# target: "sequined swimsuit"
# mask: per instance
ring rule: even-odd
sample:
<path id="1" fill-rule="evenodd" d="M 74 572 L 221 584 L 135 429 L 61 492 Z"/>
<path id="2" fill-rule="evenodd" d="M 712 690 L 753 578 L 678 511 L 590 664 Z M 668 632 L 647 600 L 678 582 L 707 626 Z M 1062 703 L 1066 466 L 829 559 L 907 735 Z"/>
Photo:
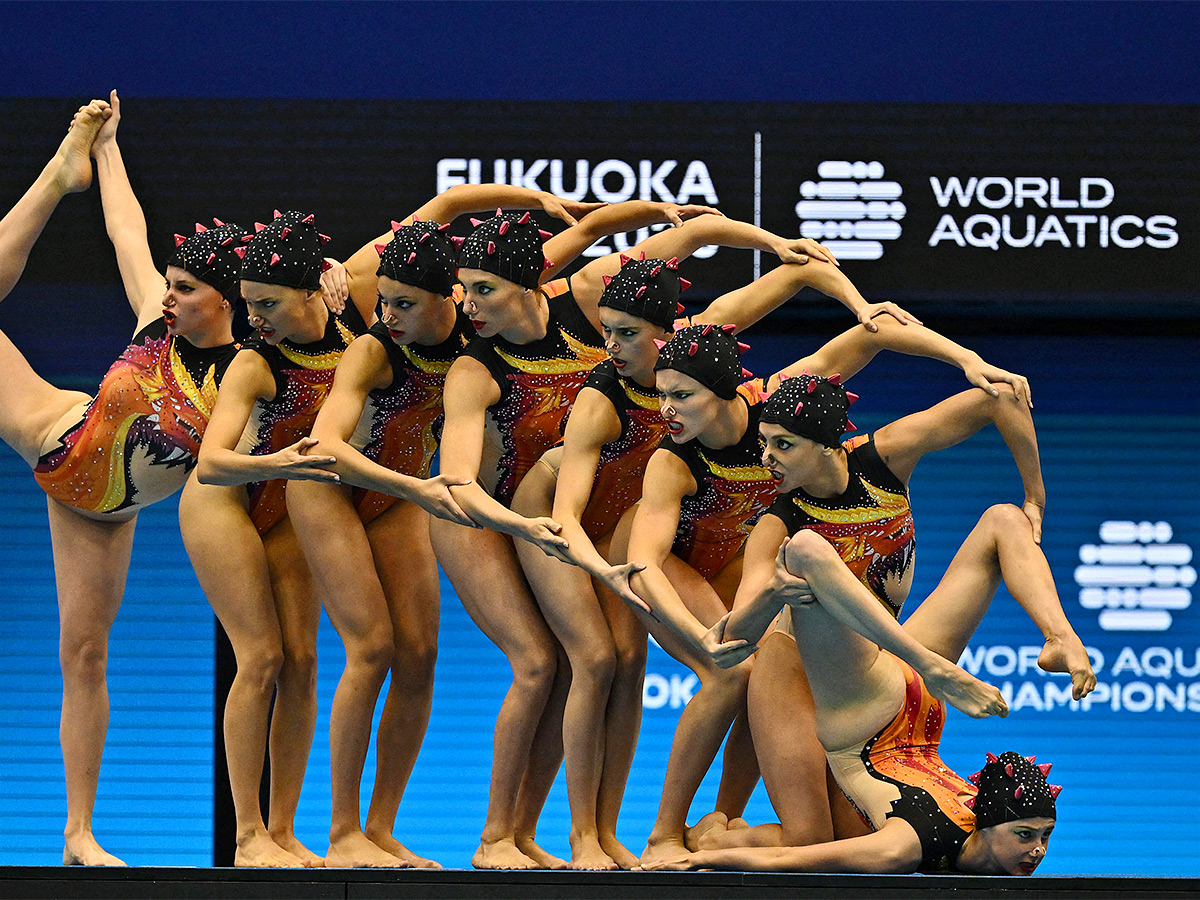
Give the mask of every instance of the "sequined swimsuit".
<path id="1" fill-rule="evenodd" d="M 930 694 L 918 673 L 895 656 L 906 682 L 903 704 L 893 720 L 870 739 L 858 745 L 826 752 L 832 771 L 841 788 L 867 822 L 877 829 L 893 816 L 908 822 L 919 835 L 922 851 L 921 871 L 938 872 L 952 870 L 967 836 L 975 829 L 975 814 L 963 803 L 976 795 L 976 788 L 948 767 L 937 753 L 945 719 L 945 706 Z"/>
<path id="2" fill-rule="evenodd" d="M 501 444 L 493 497 L 508 506 L 521 480 L 543 453 L 561 440 L 565 418 L 592 368 L 606 358 L 599 333 L 579 308 L 567 282 L 560 279 L 542 286 L 549 300 L 549 318 L 546 336 L 530 343 L 514 344 L 498 336 L 488 339 L 474 338 L 464 353 L 484 364 L 501 391 L 501 398 L 487 409 L 498 431 Z"/>
<path id="3" fill-rule="evenodd" d="M 261 354 L 270 367 L 276 388 L 273 400 L 257 400 L 237 448 L 239 452 L 262 455 L 278 451 L 309 435 L 317 414 L 331 387 L 336 365 L 345 349 L 356 336 L 366 331 L 365 323 L 354 304 L 348 303 L 341 315 L 329 315 L 324 336 L 312 344 L 295 344 L 285 339 L 273 347 L 257 337 L 247 340 L 242 352 Z M 250 497 L 250 516 L 259 534 L 265 534 L 286 515 L 284 478 L 247 484 Z"/>
<path id="4" fill-rule="evenodd" d="M 210 348 L 196 348 L 185 339 L 169 335 L 164 320 L 159 319 L 142 328 L 104 376 L 82 419 L 45 448 L 34 469 L 35 480 L 50 497 L 74 508 L 95 513 L 111 513 L 148 506 L 179 491 L 196 462 L 199 446 L 211 415 L 219 381 L 237 349 L 232 343 Z"/>
<path id="5" fill-rule="evenodd" d="M 715 450 L 704 447 L 697 438 L 678 445 L 671 437 L 663 438 L 660 448 L 679 456 L 688 466 L 698 486 L 696 492 L 682 499 L 680 518 L 672 551 L 706 578 L 711 578 L 737 556 L 757 519 L 776 496 L 774 480 L 761 462 L 763 445 L 758 433 L 758 422 L 761 411 L 761 382 L 756 381 L 739 386 L 738 394 L 748 406 L 748 427 L 736 445 Z"/>
<path id="6" fill-rule="evenodd" d="M 832 545 L 858 579 L 898 618 L 904 598 L 888 597 L 887 580 L 900 580 L 912 567 L 915 550 L 915 534 L 907 487 L 890 470 L 878 454 L 872 436 L 860 435 L 847 440 L 842 445 L 847 452 L 849 479 L 847 489 L 836 497 L 818 498 L 798 489 L 778 498 L 770 507 L 769 513 L 778 516 L 785 523 L 789 536 L 805 528 L 818 533 Z"/>
<path id="7" fill-rule="evenodd" d="M 391 339 L 385 325 L 377 322 L 366 334 L 381 343 L 387 354 L 392 373 L 390 386 L 369 392 L 362 415 L 349 443 L 377 464 L 407 475 L 429 478 L 433 458 L 439 445 L 444 422 L 443 389 L 445 378 L 451 364 L 465 349 L 472 331 L 469 319 L 459 309 L 453 330 L 445 341 L 435 346 L 412 344 L 400 346 Z M 398 498 L 355 487 L 352 497 L 363 523 L 371 522 L 389 508 Z"/>
<path id="8" fill-rule="evenodd" d="M 607 533 L 615 526 L 621 515 L 640 499 L 644 471 L 650 456 L 668 434 L 660 409 L 657 390 L 647 389 L 619 374 L 611 360 L 606 360 L 594 368 L 583 387 L 601 392 L 611 403 L 622 425 L 619 438 L 602 446 L 593 489 L 581 523 L 588 536 L 594 540 Z"/>

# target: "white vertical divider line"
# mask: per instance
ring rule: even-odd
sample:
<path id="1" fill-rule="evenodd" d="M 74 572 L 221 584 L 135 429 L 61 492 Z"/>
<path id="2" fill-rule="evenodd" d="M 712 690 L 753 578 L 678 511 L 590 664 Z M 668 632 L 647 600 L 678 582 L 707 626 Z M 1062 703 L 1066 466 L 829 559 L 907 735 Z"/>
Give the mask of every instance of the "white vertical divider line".
<path id="1" fill-rule="evenodd" d="M 754 139 L 754 205 L 753 222 L 755 226 L 761 227 L 761 207 L 762 203 L 761 192 L 761 169 L 762 141 L 761 132 L 755 132 Z M 753 277 L 756 281 L 761 275 L 761 251 L 757 249 L 753 251 Z"/>

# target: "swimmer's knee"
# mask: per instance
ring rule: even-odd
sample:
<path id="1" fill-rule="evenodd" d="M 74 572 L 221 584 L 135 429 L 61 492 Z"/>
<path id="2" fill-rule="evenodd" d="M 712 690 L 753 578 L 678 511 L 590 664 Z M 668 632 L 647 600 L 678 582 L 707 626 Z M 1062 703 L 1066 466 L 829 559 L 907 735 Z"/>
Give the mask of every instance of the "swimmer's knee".
<path id="1" fill-rule="evenodd" d="M 572 679 L 585 679 L 606 689 L 610 686 L 616 675 L 617 669 L 617 653 L 612 641 L 597 641 L 588 645 L 583 652 L 577 654 L 570 661 Z"/>
<path id="2" fill-rule="evenodd" d="M 645 639 L 631 644 L 617 643 L 615 650 L 616 670 L 615 678 L 626 679 L 640 676 L 645 669 L 648 656 L 648 643 Z"/>
<path id="3" fill-rule="evenodd" d="M 377 625 L 364 634 L 346 641 L 345 646 L 347 658 L 347 667 L 354 664 L 382 674 L 387 672 L 392 663 L 393 650 L 391 628 Z"/>
<path id="4" fill-rule="evenodd" d="M 251 686 L 256 693 L 272 693 L 280 675 L 284 662 L 284 654 L 281 646 L 276 643 L 256 646 L 252 648 L 241 648 L 241 653 L 237 654 L 237 670 L 235 679 Z"/>
<path id="5" fill-rule="evenodd" d="M 393 679 L 413 690 L 419 690 L 432 683 L 438 654 L 436 641 L 421 641 L 393 649 L 392 674 Z"/>
<path id="6" fill-rule="evenodd" d="M 107 634 L 72 637 L 65 634 L 60 641 L 60 664 L 64 677 L 74 680 L 101 681 L 105 678 L 108 656 L 108 643 Z"/>
<path id="7" fill-rule="evenodd" d="M 514 683 L 528 690 L 544 690 L 549 691 L 558 669 L 557 655 L 552 645 L 522 652 L 513 659 Z"/>
<path id="8" fill-rule="evenodd" d="M 296 684 L 310 684 L 315 688 L 317 667 L 317 657 L 315 648 L 306 643 L 300 646 L 287 646 L 283 647 L 282 662 L 279 672 L 280 679 Z"/>
<path id="9" fill-rule="evenodd" d="M 1013 504 L 1004 503 L 994 505 L 986 509 L 980 518 L 979 524 L 999 532 L 1010 533 L 1014 528 L 1030 529 L 1029 521 L 1022 510 Z"/>
<path id="10" fill-rule="evenodd" d="M 817 533 L 810 530 L 801 530 L 789 540 L 785 552 L 785 562 L 789 571 L 796 575 L 800 575 L 816 562 L 836 553 L 827 541 Z"/>
<path id="11" fill-rule="evenodd" d="M 746 694 L 753 666 L 753 659 L 750 658 L 732 667 L 723 669 L 713 665 L 701 668 L 697 673 L 702 687 L 707 686 L 710 690 Z"/>

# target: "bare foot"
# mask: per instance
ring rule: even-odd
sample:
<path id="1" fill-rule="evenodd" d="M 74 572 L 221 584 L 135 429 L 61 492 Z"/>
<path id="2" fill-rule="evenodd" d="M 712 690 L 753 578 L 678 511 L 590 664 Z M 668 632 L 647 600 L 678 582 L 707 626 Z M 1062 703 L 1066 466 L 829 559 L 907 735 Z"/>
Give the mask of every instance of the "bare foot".
<path id="1" fill-rule="evenodd" d="M 728 819 L 725 813 L 714 811 L 701 818 L 695 825 L 685 829 L 684 844 L 691 852 L 701 848 L 701 840 L 705 834 L 714 829 L 721 831 L 727 830 Z"/>
<path id="2" fill-rule="evenodd" d="M 72 865 L 93 866 L 126 866 L 126 862 L 102 849 L 89 829 L 65 837 L 62 861 L 64 866 Z"/>
<path id="3" fill-rule="evenodd" d="M 483 842 L 477 850 L 472 859 L 472 866 L 477 869 L 533 869 L 542 868 L 535 861 L 517 849 L 515 842 L 512 838 L 504 838 L 494 842 Z"/>
<path id="4" fill-rule="evenodd" d="M 84 191 L 90 186 L 93 176 L 90 149 L 98 131 L 112 113 L 104 101 L 93 101 L 75 114 L 68 132 L 51 161 L 55 182 L 64 194 Z"/>
<path id="5" fill-rule="evenodd" d="M 607 835 L 601 834 L 599 840 L 601 846 L 605 853 L 616 862 L 619 868 L 629 871 L 638 865 L 638 857 L 629 850 L 613 835 Z"/>
<path id="6" fill-rule="evenodd" d="M 324 859 L 305 847 L 290 830 L 289 832 L 271 833 L 271 839 L 287 852 L 301 860 L 301 866 L 312 868 L 324 867 Z"/>
<path id="7" fill-rule="evenodd" d="M 603 871 L 612 871 L 620 868 L 616 862 L 602 849 L 597 836 L 578 837 L 572 834 L 570 841 L 572 849 L 572 858 L 568 868 L 576 870 Z"/>
<path id="8" fill-rule="evenodd" d="M 1096 687 L 1096 679 L 1086 649 L 1076 634 L 1072 633 L 1064 637 L 1054 636 L 1047 639 L 1045 645 L 1038 658 L 1039 667 L 1048 672 L 1066 672 L 1070 674 L 1073 686 L 1072 695 L 1074 699 L 1078 700 L 1090 693 Z"/>
<path id="9" fill-rule="evenodd" d="M 234 861 L 234 866 L 243 867 L 298 868 L 304 867 L 304 860 L 282 848 L 265 832 L 257 832 L 247 838 L 238 840 Z"/>
<path id="10" fill-rule="evenodd" d="M 397 840 L 389 833 L 369 833 L 368 838 L 377 846 L 392 856 L 400 860 L 404 866 L 413 868 L 434 869 L 439 869 L 443 866 L 436 861 L 418 856 Z"/>
<path id="11" fill-rule="evenodd" d="M 385 851 L 372 842 L 361 832 L 352 832 L 331 843 L 324 860 L 325 867 L 340 868 L 402 868 L 408 866 L 397 857 Z"/>
<path id="12" fill-rule="evenodd" d="M 947 702 L 973 718 L 983 718 L 993 715 L 1008 716 L 1008 707 L 999 690 L 993 686 L 981 681 L 956 665 L 948 662 L 933 672 L 924 675 L 926 686 L 934 696 Z"/>
<path id="13" fill-rule="evenodd" d="M 645 848 L 639 860 L 639 867 L 643 869 L 651 869 L 658 868 L 668 861 L 678 861 L 688 857 L 689 853 L 681 835 L 657 841 L 652 839 Z"/>
<path id="14" fill-rule="evenodd" d="M 732 831 L 747 829 L 751 827 L 745 819 L 741 817 L 737 817 L 728 821 L 727 828 Z"/>
<path id="15" fill-rule="evenodd" d="M 564 860 L 549 853 L 539 846 L 532 837 L 517 837 L 515 842 L 518 849 L 526 856 L 535 862 L 538 868 L 560 870 L 570 868 L 569 864 Z"/>

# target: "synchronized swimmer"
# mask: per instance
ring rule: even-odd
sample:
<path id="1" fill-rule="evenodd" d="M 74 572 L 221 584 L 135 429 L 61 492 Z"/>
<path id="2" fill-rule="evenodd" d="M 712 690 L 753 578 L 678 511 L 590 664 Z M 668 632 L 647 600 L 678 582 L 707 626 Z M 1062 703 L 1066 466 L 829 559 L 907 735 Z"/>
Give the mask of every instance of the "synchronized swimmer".
<path id="1" fill-rule="evenodd" d="M 439 622 L 439 565 L 474 621 L 507 657 L 514 678 L 496 718 L 491 785 L 475 868 L 734 868 L 794 871 L 1032 873 L 1044 857 L 1057 812 L 1048 765 L 1005 751 L 967 781 L 945 768 L 937 752 L 947 702 L 974 718 L 1008 713 L 1001 694 L 955 665 L 1002 580 L 1046 638 L 1040 666 L 1070 675 L 1077 700 L 1096 686 L 1086 652 L 1063 612 L 1040 542 L 1045 499 L 1027 381 L 934 332 L 895 304 L 868 304 L 820 243 L 784 238 L 706 207 L 640 201 L 591 205 L 508 185 L 461 185 L 430 200 L 344 262 L 328 259 L 312 212 L 282 211 L 248 229 L 218 219 L 177 240 L 163 278 L 150 256 L 145 223 L 116 142 L 121 106 L 116 94 L 80 108 L 54 158 L 0 224 L 0 299 L 16 285 L 33 245 L 63 195 L 89 188 L 95 159 L 105 220 L 136 321 L 134 339 L 91 396 L 49 386 L 0 333 L 0 437 L 24 458 L 47 496 L 59 600 L 63 694 L 61 738 L 68 795 L 63 864 L 122 865 L 92 835 L 91 820 L 107 726 L 106 642 L 124 590 L 137 511 L 180 490 L 180 532 L 201 586 L 233 645 L 238 669 L 223 713 L 239 866 L 440 867 L 393 836 L 396 815 L 429 723 Z M 915 561 L 907 481 L 922 455 L 961 441 L 993 423 L 1010 447 L 1025 489 L 1025 505 L 988 507 L 934 591 L 899 625 Z M 639 730 L 648 635 L 698 676 L 700 688 L 679 718 L 655 824 L 640 855 L 617 840 L 617 824 Z M 848 380 L 882 350 L 925 356 L 959 367 L 973 387 L 931 409 L 850 439 Z M 843 304 L 859 324 L 765 380 L 745 370 L 738 336 L 808 285 Z M 317 716 L 315 634 L 324 607 L 346 648 L 346 662 L 330 711 L 332 822 L 323 853 L 302 845 L 292 831 Z M 680 301 L 687 257 L 711 244 L 775 253 L 781 265 L 688 318 Z M 571 815 L 570 860 L 557 859 L 536 842 L 537 820 L 563 760 Z M 728 733 L 716 809 L 689 829 L 686 813 Z M 631 250 L 567 269 L 603 236 L 667 224 Z M 390 672 L 377 741 L 376 781 L 364 822 L 358 798 L 375 706 Z M 780 822 L 750 827 L 740 817 L 761 774 Z M 462 237 L 450 234 L 458 216 L 496 209 Z M 254 334 L 237 346 L 232 324 L 243 304 Z M 269 817 L 259 803 L 265 754 L 271 769 Z M 529 209 L 563 220 L 558 235 L 539 229 Z"/>

